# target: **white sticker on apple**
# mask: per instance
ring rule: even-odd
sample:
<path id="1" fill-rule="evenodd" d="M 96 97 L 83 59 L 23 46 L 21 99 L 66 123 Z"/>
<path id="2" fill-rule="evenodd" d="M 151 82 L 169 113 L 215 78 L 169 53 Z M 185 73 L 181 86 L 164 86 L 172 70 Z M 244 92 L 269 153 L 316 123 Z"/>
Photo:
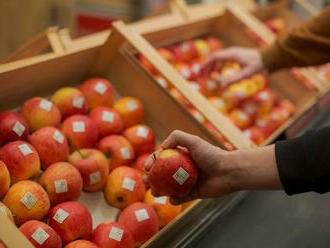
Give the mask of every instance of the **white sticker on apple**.
<path id="1" fill-rule="evenodd" d="M 65 179 L 59 179 L 61 180 L 57 180 L 54 182 L 55 188 L 56 193 L 64 193 L 68 191 L 68 187 L 67 182 Z"/>
<path id="2" fill-rule="evenodd" d="M 23 203 L 23 204 L 26 208 L 30 209 L 36 204 L 37 200 L 37 199 L 32 193 L 28 192 L 23 196 L 22 200 L 21 198 L 21 203 Z"/>
<path id="3" fill-rule="evenodd" d="M 101 181 L 101 175 L 100 171 L 98 171 L 91 173 L 89 176 L 90 181 L 90 185 L 96 184 L 97 183 Z"/>
<path id="4" fill-rule="evenodd" d="M 73 127 L 73 132 L 77 133 L 84 132 L 85 132 L 85 123 L 82 121 L 76 121 L 72 123 Z"/>
<path id="5" fill-rule="evenodd" d="M 130 190 L 128 191 L 133 191 L 135 186 L 135 182 L 136 184 L 135 180 L 132 179 L 128 177 L 125 177 L 122 184 L 122 188 L 125 189 Z"/>
<path id="6" fill-rule="evenodd" d="M 33 153 L 33 152 L 30 147 L 26 144 L 22 144 L 18 146 L 19 149 L 24 156 L 26 156 Z"/>
<path id="7" fill-rule="evenodd" d="M 135 213 L 134 211 L 137 221 L 139 222 L 149 219 L 149 215 L 145 208 L 142 209 L 136 210 L 135 209 Z"/>
<path id="8" fill-rule="evenodd" d="M 217 87 L 217 83 L 213 80 L 208 80 L 206 85 L 208 90 L 215 90 Z"/>
<path id="9" fill-rule="evenodd" d="M 149 130 L 147 128 L 140 126 L 137 128 L 136 134 L 137 136 L 142 138 L 146 139 L 149 133 Z"/>
<path id="10" fill-rule="evenodd" d="M 53 135 L 53 139 L 59 143 L 62 144 L 64 143 L 64 136 L 57 130 L 56 130 Z"/>
<path id="11" fill-rule="evenodd" d="M 40 245 L 42 245 L 50 236 L 47 232 L 40 227 L 30 236 Z"/>
<path id="12" fill-rule="evenodd" d="M 59 208 L 56 213 L 53 217 L 54 220 L 61 224 L 62 224 L 69 215 L 69 213 L 68 213 L 64 210 L 60 208 Z"/>
<path id="13" fill-rule="evenodd" d="M 81 97 L 77 96 L 75 97 L 74 98 L 72 104 L 73 106 L 80 109 L 82 108 L 84 103 L 84 99 Z"/>
<path id="14" fill-rule="evenodd" d="M 163 196 L 159 197 L 155 197 L 154 202 L 154 203 L 164 205 L 166 204 L 167 198 L 166 196 Z"/>
<path id="15" fill-rule="evenodd" d="M 47 100 L 43 99 L 42 99 L 39 105 L 40 108 L 49 112 L 51 109 L 53 104 L 51 104 L 53 103 Z"/>
<path id="16" fill-rule="evenodd" d="M 123 159 L 130 159 L 131 157 L 131 155 L 128 147 L 124 147 L 120 149 L 120 152 Z"/>
<path id="17" fill-rule="evenodd" d="M 99 82 L 95 85 L 94 89 L 96 92 L 102 95 L 104 94 L 107 89 L 107 86 L 100 82 Z"/>
<path id="18" fill-rule="evenodd" d="M 117 241 L 120 242 L 122 238 L 124 231 L 121 229 L 116 227 L 112 227 L 109 234 L 109 238 Z"/>
<path id="19" fill-rule="evenodd" d="M 12 131 L 13 131 L 20 137 L 22 136 L 26 128 L 25 128 L 23 124 L 22 124 L 18 121 L 16 121 L 14 127 L 13 125 Z"/>
<path id="20" fill-rule="evenodd" d="M 102 115 L 102 119 L 105 123 L 106 122 L 112 123 L 114 120 L 114 114 L 108 111 L 103 111 Z"/>
<path id="21" fill-rule="evenodd" d="M 131 111 L 133 111 L 137 109 L 138 107 L 136 103 L 137 102 L 131 101 L 130 101 L 126 103 L 127 108 Z"/>
<path id="22" fill-rule="evenodd" d="M 188 178 L 190 177 L 189 173 L 188 173 L 181 167 L 173 174 L 173 178 L 181 185 L 183 185 Z"/>

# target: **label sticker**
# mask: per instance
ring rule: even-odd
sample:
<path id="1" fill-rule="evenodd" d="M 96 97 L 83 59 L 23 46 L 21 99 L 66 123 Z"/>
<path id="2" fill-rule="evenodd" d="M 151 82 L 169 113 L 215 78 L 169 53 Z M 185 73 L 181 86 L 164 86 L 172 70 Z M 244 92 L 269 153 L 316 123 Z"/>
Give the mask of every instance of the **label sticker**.
<path id="1" fill-rule="evenodd" d="M 24 156 L 26 156 L 33 153 L 33 152 L 30 147 L 26 144 L 22 144 L 18 146 L 19 149 Z"/>
<path id="2" fill-rule="evenodd" d="M 51 109 L 53 104 L 51 104 L 53 103 L 47 100 L 43 99 L 42 99 L 39 105 L 40 108 L 49 112 Z"/>
<path id="3" fill-rule="evenodd" d="M 73 122 L 73 132 L 77 132 L 75 133 L 81 132 L 85 132 L 85 123 L 82 121 L 75 121 L 77 122 Z"/>
<path id="4" fill-rule="evenodd" d="M 120 149 L 120 152 L 123 159 L 130 159 L 131 157 L 130 152 L 128 147 L 124 147 Z"/>
<path id="5" fill-rule="evenodd" d="M 59 208 L 56 213 L 53 217 L 53 219 L 57 221 L 58 223 L 62 224 L 69 215 L 69 213 L 68 213 L 62 209 L 60 208 Z"/>
<path id="6" fill-rule="evenodd" d="M 75 96 L 77 97 L 74 97 L 72 105 L 77 108 L 81 109 L 82 108 L 84 103 L 84 99 L 81 97 Z"/>
<path id="7" fill-rule="evenodd" d="M 245 91 L 242 89 L 238 89 L 237 92 L 237 96 L 241 98 L 244 98 L 246 95 Z"/>
<path id="8" fill-rule="evenodd" d="M 136 102 L 132 101 L 130 101 L 126 103 L 127 108 L 131 111 L 133 111 L 139 107 L 137 106 Z"/>
<path id="9" fill-rule="evenodd" d="M 68 187 L 67 182 L 65 179 L 60 179 L 62 180 L 57 180 L 54 182 L 55 188 L 56 193 L 64 193 L 68 191 Z"/>
<path id="10" fill-rule="evenodd" d="M 149 133 L 149 130 L 144 127 L 141 127 L 141 126 L 137 128 L 136 134 L 137 136 L 145 139 L 145 137 L 146 139 Z"/>
<path id="11" fill-rule="evenodd" d="M 247 118 L 246 114 L 242 113 L 239 113 L 239 116 L 238 116 L 240 120 L 245 121 L 247 120 Z"/>
<path id="12" fill-rule="evenodd" d="M 147 210 L 143 208 L 143 209 L 136 210 L 135 213 L 136 218 L 138 221 L 139 222 L 149 219 L 149 215 L 147 211 L 145 211 Z"/>
<path id="13" fill-rule="evenodd" d="M 50 236 L 47 232 L 40 227 L 30 236 L 40 245 L 42 245 Z"/>
<path id="14" fill-rule="evenodd" d="M 215 102 L 217 107 L 224 107 L 225 105 L 224 101 L 221 99 L 217 99 Z"/>
<path id="15" fill-rule="evenodd" d="M 263 91 L 265 92 L 261 92 L 259 95 L 260 99 L 263 100 L 267 100 L 269 98 L 269 94 L 268 96 L 267 92 Z"/>
<path id="16" fill-rule="evenodd" d="M 30 209 L 34 206 L 37 201 L 37 199 L 32 193 L 28 192 L 22 197 L 21 201 L 25 206 L 26 208 Z"/>
<path id="17" fill-rule="evenodd" d="M 164 88 L 168 87 L 167 86 L 167 83 L 165 79 L 160 77 L 158 78 L 157 79 L 158 84 L 162 86 Z"/>
<path id="18" fill-rule="evenodd" d="M 125 177 L 122 184 L 122 188 L 126 189 L 130 191 L 133 191 L 135 186 L 135 182 L 136 184 L 135 180 L 131 179 L 132 178 Z"/>
<path id="19" fill-rule="evenodd" d="M 121 241 L 124 231 L 121 229 L 116 227 L 112 227 L 109 234 L 109 238 L 112 239 L 113 239 L 119 242 Z"/>
<path id="20" fill-rule="evenodd" d="M 181 69 L 180 72 L 183 77 L 187 79 L 188 78 L 192 75 L 191 74 L 189 70 L 187 69 Z"/>
<path id="21" fill-rule="evenodd" d="M 164 205 L 166 204 L 167 198 L 166 196 L 163 196 L 159 197 L 155 197 L 154 202 L 154 203 Z"/>
<path id="22" fill-rule="evenodd" d="M 190 175 L 181 167 L 177 170 L 177 172 L 173 174 L 173 178 L 181 185 L 183 185 L 187 179 L 188 179 Z"/>
<path id="23" fill-rule="evenodd" d="M 16 121 L 14 127 L 13 125 L 12 131 L 13 131 L 20 137 L 22 136 L 26 128 L 18 121 Z"/>
<path id="24" fill-rule="evenodd" d="M 102 119 L 103 121 L 112 123 L 114 120 L 114 114 L 108 111 L 103 111 L 102 115 Z"/>
<path id="25" fill-rule="evenodd" d="M 190 48 L 188 44 L 184 43 L 183 44 L 182 43 L 180 47 L 183 52 L 187 52 L 189 49 Z"/>
<path id="26" fill-rule="evenodd" d="M 244 132 L 243 130 L 243 134 L 248 138 L 251 139 L 252 135 L 250 130 L 246 130 Z"/>
<path id="27" fill-rule="evenodd" d="M 4 206 L 0 206 L 0 212 L 4 213 L 2 214 L 8 214 L 6 212 L 6 208 Z"/>
<path id="28" fill-rule="evenodd" d="M 216 82 L 212 80 L 208 80 L 207 83 L 207 89 L 210 90 L 214 90 L 218 87 L 217 86 Z"/>
<path id="29" fill-rule="evenodd" d="M 95 85 L 94 89 L 96 92 L 102 95 L 104 94 L 107 89 L 107 86 L 100 82 L 99 82 Z"/>
<path id="30" fill-rule="evenodd" d="M 98 171 L 94 172 L 89 175 L 90 182 L 90 185 L 97 183 L 101 181 L 101 173 Z"/>
<path id="31" fill-rule="evenodd" d="M 195 83 L 192 83 L 190 84 L 193 89 L 197 91 L 200 89 L 200 85 L 199 84 L 194 82 Z"/>
<path id="32" fill-rule="evenodd" d="M 201 66 L 199 64 L 195 64 L 192 66 L 192 70 L 195 74 L 199 74 L 200 70 L 201 70 Z"/>
<path id="33" fill-rule="evenodd" d="M 56 130 L 53 135 L 54 140 L 61 144 L 65 143 L 64 142 L 64 136 L 57 130 Z"/>

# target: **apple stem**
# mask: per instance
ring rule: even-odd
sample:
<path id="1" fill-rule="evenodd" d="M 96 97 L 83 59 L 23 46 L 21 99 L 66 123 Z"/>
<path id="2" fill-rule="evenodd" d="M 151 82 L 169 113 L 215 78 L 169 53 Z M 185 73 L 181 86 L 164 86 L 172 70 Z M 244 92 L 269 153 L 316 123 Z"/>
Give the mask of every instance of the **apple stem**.
<path id="1" fill-rule="evenodd" d="M 81 157 L 83 159 L 87 158 L 87 156 L 81 152 L 82 151 L 78 149 L 77 151 Z"/>

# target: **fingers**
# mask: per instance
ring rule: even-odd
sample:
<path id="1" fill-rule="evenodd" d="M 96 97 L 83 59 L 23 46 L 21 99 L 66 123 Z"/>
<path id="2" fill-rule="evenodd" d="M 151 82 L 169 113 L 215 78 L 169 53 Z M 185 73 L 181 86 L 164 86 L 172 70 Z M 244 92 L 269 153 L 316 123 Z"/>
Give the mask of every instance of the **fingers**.
<path id="1" fill-rule="evenodd" d="M 229 85 L 236 82 L 240 81 L 251 76 L 256 73 L 253 69 L 254 68 L 249 67 L 246 67 L 241 70 L 242 71 L 237 71 L 234 75 L 225 81 L 224 80 L 224 84 Z"/>
<path id="2" fill-rule="evenodd" d="M 174 130 L 176 131 L 173 131 L 161 145 L 162 148 L 165 149 L 172 148 L 176 148 L 177 146 L 181 146 L 186 148 L 189 150 L 191 150 L 193 148 L 197 141 L 198 137 L 195 136 L 178 130 Z"/>
<path id="3" fill-rule="evenodd" d="M 144 165 L 144 169 L 146 172 L 150 171 L 150 170 L 152 167 L 152 165 L 154 161 L 159 155 L 159 154 L 162 150 L 163 149 L 159 149 L 154 152 L 145 160 Z"/>
<path id="4" fill-rule="evenodd" d="M 197 189 L 193 189 L 190 193 L 190 194 L 185 197 L 179 198 L 170 198 L 170 200 L 171 204 L 175 205 L 179 205 L 192 200 L 200 198 L 199 194 L 198 193 Z"/>

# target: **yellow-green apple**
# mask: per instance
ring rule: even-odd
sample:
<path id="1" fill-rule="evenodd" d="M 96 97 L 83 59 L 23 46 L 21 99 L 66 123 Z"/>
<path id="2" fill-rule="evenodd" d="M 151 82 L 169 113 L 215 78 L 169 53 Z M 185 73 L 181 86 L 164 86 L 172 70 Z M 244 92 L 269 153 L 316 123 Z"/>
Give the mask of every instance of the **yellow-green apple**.
<path id="1" fill-rule="evenodd" d="M 162 57 L 170 63 L 172 63 L 174 61 L 174 57 L 172 53 L 169 49 L 163 48 L 158 48 L 157 51 Z"/>
<path id="2" fill-rule="evenodd" d="M 77 240 L 72 242 L 71 242 L 64 247 L 65 248 L 100 248 L 99 246 L 95 244 L 90 241 L 86 240 Z"/>
<path id="3" fill-rule="evenodd" d="M 39 175 L 40 169 L 40 161 L 38 153 L 34 147 L 30 144 L 26 142 L 22 141 L 15 141 L 7 144 L 0 149 L 0 158 L 6 165 L 9 171 L 11 179 L 12 184 L 24 179 L 34 178 Z"/>
<path id="4" fill-rule="evenodd" d="M 69 163 L 65 162 L 57 162 L 48 167 L 44 172 L 39 180 L 40 185 L 45 189 L 49 196 L 50 201 L 52 206 L 66 201 L 77 200 L 80 196 L 82 192 L 83 184 L 82 178 L 78 170 L 74 166 Z"/>
<path id="5" fill-rule="evenodd" d="M 204 57 L 208 55 L 210 53 L 210 49 L 208 43 L 204 40 L 200 39 L 196 39 L 194 42 L 194 44 L 197 50 L 198 54 L 200 57 Z"/>
<path id="6" fill-rule="evenodd" d="M 145 173 L 144 168 L 144 164 L 146 160 L 151 154 L 152 153 L 145 153 L 140 155 L 139 155 L 136 160 L 133 166 L 133 168 L 138 170 L 142 172 L 143 172 L 143 174 Z"/>
<path id="7" fill-rule="evenodd" d="M 72 115 L 63 121 L 61 129 L 62 133 L 66 136 L 68 140 L 72 150 L 84 148 L 92 148 L 96 145 L 98 138 L 98 132 L 96 124 L 87 116 L 83 115 Z"/>
<path id="8" fill-rule="evenodd" d="M 144 107 L 140 100 L 134 97 L 124 97 L 120 99 L 115 103 L 114 108 L 121 116 L 124 123 L 124 126 L 127 128 L 137 124 L 143 123 L 145 116 L 145 114 Z"/>
<path id="9" fill-rule="evenodd" d="M 32 220 L 23 224 L 19 229 L 32 244 L 37 248 L 62 248 L 62 241 L 59 235 L 48 225 L 42 222 L 34 220 Z"/>
<path id="10" fill-rule="evenodd" d="M 49 225 L 59 234 L 62 239 L 64 245 L 72 241 L 79 239 L 85 239 L 90 240 L 92 233 L 92 217 L 86 207 L 80 203 L 72 201 L 61 203 L 52 208 L 49 214 Z"/>
<path id="11" fill-rule="evenodd" d="M 18 113 L 10 111 L 8 111 L 0 113 L 0 146 L 1 146 L 9 142 L 19 140 L 26 140 L 28 136 L 29 132 L 29 128 L 27 122 L 24 118 L 23 116 Z"/>
<path id="12" fill-rule="evenodd" d="M 223 46 L 221 42 L 217 39 L 214 37 L 207 37 L 205 41 L 207 42 L 210 52 L 214 52 L 221 49 Z"/>
<path id="13" fill-rule="evenodd" d="M 108 163 L 107 159 L 103 153 L 98 150 L 94 149 L 82 149 L 76 151 L 69 156 L 69 162 L 78 169 L 82 177 L 83 181 L 83 189 L 86 191 L 97 191 L 103 188 L 105 184 L 108 174 L 109 170 Z"/>
<path id="14" fill-rule="evenodd" d="M 31 131 L 34 131 L 43 127 L 48 126 L 58 126 L 61 121 L 61 113 L 57 106 L 50 101 L 46 99 L 39 97 L 35 97 L 26 101 L 21 108 L 21 112 L 22 116 L 26 119 L 28 124 Z"/>
<path id="15" fill-rule="evenodd" d="M 139 124 L 126 129 L 123 133 L 123 134 L 131 144 L 133 147 L 136 155 L 141 155 L 141 154 L 150 152 L 154 151 L 154 149 L 156 144 L 156 140 L 155 135 L 152 129 L 145 125 Z"/>
<path id="16" fill-rule="evenodd" d="M 122 132 L 124 127 L 124 124 L 122 119 L 119 113 L 115 110 L 111 108 L 107 107 L 97 107 L 91 111 L 89 115 L 89 117 L 93 120 L 97 127 L 99 135 L 100 138 L 112 134 L 118 134 Z"/>
<path id="17" fill-rule="evenodd" d="M 125 225 L 130 231 L 135 241 L 135 246 L 140 246 L 158 232 L 158 218 L 156 213 L 152 207 L 146 204 L 141 202 L 137 202 L 129 206 L 122 211 L 119 217 L 118 223 Z"/>
<path id="18" fill-rule="evenodd" d="M 169 197 L 166 196 L 154 197 L 151 192 L 150 188 L 146 193 L 145 197 L 144 202 L 152 207 L 155 211 L 158 217 L 158 223 L 160 228 L 164 227 L 165 226 L 181 213 L 182 207 L 181 205 L 171 205 Z"/>
<path id="19" fill-rule="evenodd" d="M 64 87 L 55 92 L 51 98 L 51 100 L 59 109 L 62 115 L 63 119 L 68 117 L 69 116 L 77 114 L 86 114 L 88 110 L 86 99 L 82 92 L 79 90 L 75 88 L 71 87 Z"/>
<path id="20" fill-rule="evenodd" d="M 125 166 L 120 167 L 116 168 L 109 174 L 104 191 L 105 197 L 109 204 L 118 208 L 122 209 L 135 202 L 143 201 L 146 189 L 144 184 L 142 180 L 142 174 L 137 170 L 133 168 Z"/>
<path id="21" fill-rule="evenodd" d="M 96 244 L 101 248 L 134 248 L 134 240 L 132 235 L 128 228 L 123 225 L 116 222 L 104 222 L 106 223 L 99 224 L 96 228 L 93 233 L 92 241 Z"/>
<path id="22" fill-rule="evenodd" d="M 150 171 L 149 178 L 150 185 L 152 190 L 160 195 L 175 197 L 182 197 L 187 195 L 195 185 L 197 181 L 198 175 L 198 170 L 190 156 L 186 153 L 179 149 L 166 149 L 161 151 L 155 159 L 152 167 Z"/>
<path id="23" fill-rule="evenodd" d="M 102 106 L 112 107 L 112 106 L 114 102 L 114 91 L 112 86 L 109 81 L 103 78 L 90 78 L 82 83 L 79 87 L 80 90 L 84 95 L 87 101 L 87 103 L 89 110 L 93 109 L 97 107 Z"/>
<path id="24" fill-rule="evenodd" d="M 23 180 L 13 185 L 8 191 L 3 200 L 3 202 L 11 211 L 14 217 L 15 223 L 19 226 L 27 221 L 32 220 L 38 220 L 42 221 L 46 217 L 50 207 L 50 203 L 49 198 L 42 186 L 37 183 L 33 181 L 27 180 Z"/>
<path id="25" fill-rule="evenodd" d="M 4 162 L 0 160 L 0 200 L 3 197 L 8 190 L 10 186 L 10 175 L 8 170 Z"/>
<path id="26" fill-rule="evenodd" d="M 134 149 L 128 140 L 124 137 L 120 135 L 109 135 L 100 140 L 99 144 L 98 145 L 98 149 L 105 154 L 105 155 L 108 159 L 109 171 L 117 167 L 126 165 L 129 166 L 134 161 L 135 155 Z"/>
<path id="27" fill-rule="evenodd" d="M 138 57 L 137 58 L 140 63 L 146 70 L 152 74 L 156 74 L 157 72 L 156 68 L 142 55 L 140 54 L 136 56 Z"/>
<path id="28" fill-rule="evenodd" d="M 1 213 L 7 215 L 9 219 L 13 222 L 14 222 L 14 218 L 10 210 L 4 203 L 0 202 L 0 215 Z"/>
<path id="29" fill-rule="evenodd" d="M 29 138 L 30 143 L 34 146 L 37 151 L 39 155 L 42 169 L 46 170 L 51 164 L 62 161 L 66 161 L 69 155 L 69 148 L 67 139 L 62 132 L 58 129 L 54 127 L 44 127 L 34 132 Z"/>

